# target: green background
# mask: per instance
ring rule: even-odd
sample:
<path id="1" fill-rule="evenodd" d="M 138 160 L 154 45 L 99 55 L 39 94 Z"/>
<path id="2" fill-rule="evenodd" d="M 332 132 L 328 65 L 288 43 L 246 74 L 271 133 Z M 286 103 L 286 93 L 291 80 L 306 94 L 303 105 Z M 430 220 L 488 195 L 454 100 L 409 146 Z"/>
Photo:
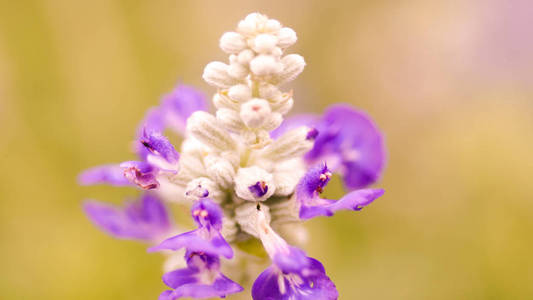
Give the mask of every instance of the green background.
<path id="1" fill-rule="evenodd" d="M 307 223 L 311 233 L 308 253 L 322 261 L 344 299 L 533 299 L 532 231 L 533 227 L 533 45 L 530 21 L 533 6 L 525 1 L 73 1 L 69 0 L 16 1 L 0 0 L 0 237 L 0 299 L 154 299 L 165 288 L 160 280 L 162 257 L 145 253 L 145 246 L 134 242 L 114 240 L 93 227 L 80 211 L 83 198 L 93 198 L 118 203 L 136 190 L 107 187 L 79 187 L 74 179 L 81 170 L 94 165 L 131 159 L 129 150 L 135 129 L 144 112 L 179 81 L 196 86 L 210 95 L 215 91 L 200 79 L 204 67 L 209 61 L 227 59 L 218 48 L 218 37 L 250 12 L 260 11 L 294 28 L 300 41 L 290 51 L 303 55 L 309 65 L 291 87 L 295 94 L 295 112 L 320 112 L 334 102 L 348 102 L 371 114 L 387 137 L 388 166 L 378 186 L 386 189 L 386 195 L 359 213 L 343 212 L 332 218 L 320 218 Z M 339 184 L 332 184 L 327 194 L 339 198 L 342 194 Z M 241 296 L 228 299 L 249 299 L 249 287 Z"/>

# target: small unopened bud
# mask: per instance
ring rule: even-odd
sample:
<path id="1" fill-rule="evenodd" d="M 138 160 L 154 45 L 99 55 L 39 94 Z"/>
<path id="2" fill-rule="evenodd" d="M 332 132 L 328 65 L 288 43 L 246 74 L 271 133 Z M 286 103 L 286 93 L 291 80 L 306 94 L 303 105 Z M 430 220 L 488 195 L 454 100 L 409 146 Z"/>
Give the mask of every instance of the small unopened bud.
<path id="1" fill-rule="evenodd" d="M 208 84 L 218 87 L 223 88 L 227 88 L 237 83 L 237 81 L 228 74 L 229 65 L 220 62 L 211 62 L 204 67 L 203 78 Z"/>
<path id="2" fill-rule="evenodd" d="M 286 27 L 279 29 L 278 36 L 278 46 L 282 48 L 286 48 L 294 44 L 297 40 L 297 36 L 294 30 L 290 28 Z"/>
<path id="3" fill-rule="evenodd" d="M 232 185 L 235 174 L 235 170 L 232 164 L 227 160 L 215 155 L 209 155 L 204 158 L 204 162 L 206 166 L 206 170 L 209 177 L 210 177 L 219 185 L 224 188 L 228 188 Z"/>
<path id="4" fill-rule="evenodd" d="M 187 199 L 193 200 L 197 200 L 205 197 L 209 197 L 216 202 L 220 202 L 221 198 L 223 194 L 218 187 L 217 184 L 210 179 L 205 177 L 200 177 L 194 179 L 187 184 L 185 191 L 185 195 Z"/>
<path id="5" fill-rule="evenodd" d="M 231 136 L 224 129 L 216 118 L 212 115 L 206 112 L 198 111 L 191 115 L 187 121 L 187 132 L 204 144 L 217 150 L 222 151 L 233 149 L 235 149 L 235 143 Z"/>
<path id="6" fill-rule="evenodd" d="M 274 19 L 269 19 L 265 24 L 265 30 L 271 32 L 275 32 L 281 29 L 282 26 L 281 26 L 280 22 Z"/>
<path id="7" fill-rule="evenodd" d="M 268 173 L 264 169 L 255 166 L 239 169 L 235 178 L 235 191 L 238 197 L 242 198 L 249 201 L 263 201 L 269 198 L 275 191 L 275 187 L 272 174 Z"/>
<path id="8" fill-rule="evenodd" d="M 250 62 L 255 56 L 254 52 L 253 51 L 249 49 L 245 49 L 238 54 L 237 59 L 238 62 L 243 65 L 248 65 Z"/>
<path id="9" fill-rule="evenodd" d="M 303 70 L 305 66 L 305 62 L 303 57 L 297 54 L 290 54 L 281 59 L 283 66 L 283 70 L 279 76 L 278 83 L 281 84 L 286 83 L 295 79 Z"/>
<path id="10" fill-rule="evenodd" d="M 224 127 L 229 130 L 234 132 L 238 132 L 244 128 L 245 128 L 245 125 L 242 120 L 237 111 L 230 109 L 226 108 L 222 108 L 217 110 L 216 115 L 217 118 Z"/>
<path id="11" fill-rule="evenodd" d="M 275 100 L 279 98 L 282 94 L 278 87 L 274 85 L 266 83 L 259 85 L 259 94 L 261 98 L 269 100 Z"/>
<path id="12" fill-rule="evenodd" d="M 272 110 L 277 112 L 283 115 L 290 111 L 291 108 L 293 107 L 294 101 L 291 95 L 291 93 L 286 93 L 282 95 L 280 100 L 279 101 L 272 104 Z"/>
<path id="13" fill-rule="evenodd" d="M 267 119 L 271 113 L 269 102 L 263 99 L 254 98 L 254 99 L 244 103 L 241 105 L 240 116 L 243 121 L 248 127 L 252 128 L 256 128 L 261 126 Z"/>
<path id="14" fill-rule="evenodd" d="M 238 102 L 233 100 L 228 97 L 227 93 L 223 91 L 224 92 L 216 93 L 213 97 L 213 102 L 214 104 L 217 109 L 223 108 L 227 108 L 237 110 L 239 109 L 240 105 Z"/>
<path id="15" fill-rule="evenodd" d="M 252 72 L 256 75 L 261 76 L 280 73 L 284 68 L 283 64 L 277 61 L 273 56 L 267 55 L 259 55 L 253 59 L 250 63 L 250 68 Z"/>
<path id="16" fill-rule="evenodd" d="M 263 124 L 262 128 L 267 131 L 271 131 L 279 127 L 283 121 L 283 117 L 282 116 L 280 113 L 271 113 L 269 117 L 265 123 Z"/>
<path id="17" fill-rule="evenodd" d="M 231 63 L 228 69 L 228 75 L 236 79 L 242 80 L 245 79 L 249 72 L 248 68 L 236 62 L 235 63 Z"/>
<path id="18" fill-rule="evenodd" d="M 234 32 L 225 32 L 220 39 L 219 44 L 220 48 L 225 52 L 231 54 L 238 53 L 246 47 L 246 43 L 245 39 L 241 34 Z"/>
<path id="19" fill-rule="evenodd" d="M 245 84 L 239 84 L 231 87 L 228 91 L 228 96 L 234 100 L 236 100 L 240 102 L 244 102 L 251 99 L 252 95 L 252 92 L 249 86 Z"/>
<path id="20" fill-rule="evenodd" d="M 272 51 L 275 48 L 278 41 L 277 37 L 274 36 L 270 34 L 259 34 L 259 35 L 255 37 L 253 45 L 253 50 L 259 53 L 268 53 Z"/>
<path id="21" fill-rule="evenodd" d="M 304 126 L 297 128 L 289 131 L 285 133 L 264 149 L 263 155 L 277 161 L 280 161 L 300 156 L 312 149 L 315 140 L 309 137 L 310 132 L 314 132 L 314 129 Z"/>

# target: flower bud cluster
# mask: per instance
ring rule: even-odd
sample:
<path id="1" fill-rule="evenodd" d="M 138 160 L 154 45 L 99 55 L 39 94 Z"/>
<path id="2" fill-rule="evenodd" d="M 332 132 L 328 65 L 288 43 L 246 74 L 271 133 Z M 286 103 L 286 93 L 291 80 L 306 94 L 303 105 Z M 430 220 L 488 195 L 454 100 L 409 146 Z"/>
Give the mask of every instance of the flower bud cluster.
<path id="1" fill-rule="evenodd" d="M 279 21 L 267 17 L 258 13 L 251 13 L 238 24 L 236 31 L 224 33 L 220 39 L 220 48 L 229 55 L 229 64 L 221 62 L 211 62 L 204 69 L 203 77 L 206 82 L 218 88 L 218 92 L 213 97 L 214 104 L 217 109 L 216 117 L 224 127 L 231 131 L 245 136 L 246 144 L 261 146 L 268 142 L 269 138 L 268 132 L 278 127 L 283 122 L 283 115 L 287 113 L 293 105 L 292 92 L 282 92 L 278 87 L 296 78 L 304 70 L 305 62 L 302 56 L 295 54 L 284 55 L 283 51 L 297 41 L 296 33 L 292 29 L 282 26 Z"/>

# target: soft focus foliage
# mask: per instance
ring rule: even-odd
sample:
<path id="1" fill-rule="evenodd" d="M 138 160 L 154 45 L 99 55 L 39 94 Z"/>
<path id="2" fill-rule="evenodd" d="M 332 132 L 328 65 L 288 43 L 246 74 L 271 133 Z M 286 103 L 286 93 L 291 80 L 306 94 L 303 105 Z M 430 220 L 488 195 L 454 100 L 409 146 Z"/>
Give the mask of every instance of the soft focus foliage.
<path id="1" fill-rule="evenodd" d="M 0 263 L 2 270 L 0 293 L 1 299 L 155 299 L 164 286 L 160 280 L 162 256 L 146 254 L 144 245 L 128 242 L 118 243 L 93 227 L 81 211 L 83 196 L 120 203 L 124 195 L 135 196 L 133 189 L 76 186 L 75 178 L 82 169 L 105 162 L 122 161 L 130 149 L 118 147 L 133 141 L 135 128 L 145 112 L 180 80 L 212 92 L 200 77 L 205 64 L 222 53 L 217 48 L 219 36 L 245 14 L 257 9 L 290 25 L 298 32 L 299 41 L 294 51 L 304 55 L 309 66 L 293 85 L 296 94 L 294 112 L 321 112 L 332 102 L 347 102 L 370 113 L 386 136 L 389 162 L 380 186 L 388 193 L 360 213 L 338 213 L 337 218 L 312 220 L 307 224 L 315 232 L 307 253 L 323 262 L 344 299 L 533 299 L 533 263 L 531 259 L 533 220 L 533 154 L 533 50 L 530 1 L 365 1 L 132 1 L 0 0 L 0 166 L 4 167 L 0 177 Z M 332 200 L 341 197 L 341 181 L 334 180 L 325 192 Z M 177 218 L 186 218 L 188 211 L 176 213 Z M 229 299 L 249 296 L 249 292 Z"/>

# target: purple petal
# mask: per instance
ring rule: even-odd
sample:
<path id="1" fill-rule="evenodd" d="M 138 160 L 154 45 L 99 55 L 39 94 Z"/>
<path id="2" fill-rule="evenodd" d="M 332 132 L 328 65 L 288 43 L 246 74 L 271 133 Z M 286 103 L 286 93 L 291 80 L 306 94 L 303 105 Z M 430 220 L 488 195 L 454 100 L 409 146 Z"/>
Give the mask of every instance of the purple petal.
<path id="1" fill-rule="evenodd" d="M 270 132 L 270 136 L 274 139 L 276 139 L 284 133 L 288 131 L 302 126 L 306 126 L 313 127 L 319 121 L 319 116 L 312 114 L 300 114 L 288 118 L 284 120 L 282 124 L 276 129 Z"/>
<path id="2" fill-rule="evenodd" d="M 117 164 L 112 164 L 110 165 L 104 165 L 91 168 L 84 171 L 78 176 L 78 182 L 82 185 L 109 184 L 115 186 L 126 186 L 131 185 L 130 181 L 125 178 L 123 169 Z"/>
<path id="3" fill-rule="evenodd" d="M 153 252 L 163 250 L 173 250 L 175 251 L 184 248 L 192 252 L 202 252 L 217 256 L 219 255 L 228 258 L 233 258 L 233 251 L 230 245 L 225 240 L 219 232 L 215 231 L 210 232 L 203 228 L 201 228 L 178 235 L 165 240 L 157 246 L 148 249 L 149 252 Z"/>
<path id="4" fill-rule="evenodd" d="M 223 212 L 219 205 L 215 203 L 209 198 L 203 198 L 193 203 L 191 210 L 191 214 L 193 218 L 199 227 L 206 227 L 213 228 L 219 232 L 222 228 L 222 222 Z"/>
<path id="5" fill-rule="evenodd" d="M 194 283 L 182 285 L 176 289 L 171 293 L 167 295 L 165 299 L 171 300 L 178 299 L 183 297 L 200 298 L 210 298 L 215 297 L 224 298 L 229 295 L 243 291 L 243 289 L 240 285 L 220 273 L 213 283 L 209 284 Z"/>
<path id="6" fill-rule="evenodd" d="M 199 110 L 206 111 L 208 107 L 205 96 L 199 91 L 189 86 L 184 85 L 180 85 L 170 93 L 164 96 L 162 100 L 161 109 L 165 119 L 165 125 L 184 136 L 187 118 L 194 112 Z"/>
<path id="7" fill-rule="evenodd" d="M 292 299 L 305 300 L 310 299 L 333 300 L 338 298 L 338 293 L 334 284 L 326 274 L 324 269 L 321 263 L 313 258 L 307 257 L 308 263 L 306 267 L 297 273 L 284 273 L 275 265 L 271 266 L 261 273 L 254 283 L 252 289 L 252 296 L 254 300 L 287 300 Z"/>
<path id="8" fill-rule="evenodd" d="M 168 218 L 168 214 L 165 207 L 155 196 L 145 194 L 143 197 L 135 201 L 126 203 L 123 208 L 92 200 L 84 203 L 84 210 L 90 220 L 101 229 L 114 237 L 126 239 L 136 239 L 146 241 L 152 241 L 164 234 L 168 232 L 171 226 Z"/>
<path id="9" fill-rule="evenodd" d="M 330 107 L 315 126 L 319 133 L 315 141 L 314 147 L 306 156 L 306 160 L 311 164 L 318 161 L 327 161 L 329 165 L 333 166 L 333 170 L 340 173 L 343 177 L 345 185 L 348 189 L 353 189 L 365 187 L 376 181 L 380 176 L 385 164 L 385 148 L 382 134 L 371 119 L 364 113 L 356 110 L 350 106 L 341 104 Z"/>
<path id="10" fill-rule="evenodd" d="M 167 138 L 158 132 L 149 132 L 145 130 L 139 140 L 140 146 L 146 149 L 148 151 L 139 151 L 139 153 L 146 153 L 145 157 L 148 162 L 157 167 L 164 170 L 169 169 L 174 170 L 178 167 L 175 167 L 179 159 L 179 154 L 174 147 Z"/>
<path id="11" fill-rule="evenodd" d="M 165 119 L 164 114 L 159 107 L 151 107 L 147 112 L 144 118 L 141 122 L 137 130 L 137 138 L 142 137 L 145 132 L 164 132 L 165 128 Z"/>
<path id="12" fill-rule="evenodd" d="M 248 188 L 253 195 L 258 198 L 259 198 L 265 195 L 268 191 L 268 185 L 263 181 L 259 181 L 255 184 L 248 187 Z"/>
<path id="13" fill-rule="evenodd" d="M 175 290 L 170 293 L 165 292 L 163 299 L 176 299 L 182 297 L 204 298 L 213 297 L 225 297 L 226 295 L 242 291 L 242 287 L 223 275 L 220 271 L 220 261 L 218 256 L 214 256 L 201 252 L 194 252 L 188 251 L 185 256 L 187 260 L 187 268 L 181 269 L 166 273 L 163 277 L 165 284 Z"/>
<path id="14" fill-rule="evenodd" d="M 159 183 L 156 179 L 155 173 L 155 169 L 151 165 L 146 162 L 133 161 L 129 161 L 120 164 L 120 167 L 123 168 L 124 176 L 132 183 L 137 185 L 145 190 L 154 189 L 159 187 Z"/>
<path id="15" fill-rule="evenodd" d="M 296 198 L 300 205 L 300 210 L 299 214 L 301 219 L 309 219 L 318 216 L 332 216 L 337 210 L 360 210 L 365 206 L 369 204 L 374 200 L 383 195 L 384 189 L 364 189 L 352 191 L 337 201 L 328 199 L 321 198 L 320 194 L 330 180 L 331 174 L 325 164 L 312 167 L 301 179 L 296 188 Z"/>

